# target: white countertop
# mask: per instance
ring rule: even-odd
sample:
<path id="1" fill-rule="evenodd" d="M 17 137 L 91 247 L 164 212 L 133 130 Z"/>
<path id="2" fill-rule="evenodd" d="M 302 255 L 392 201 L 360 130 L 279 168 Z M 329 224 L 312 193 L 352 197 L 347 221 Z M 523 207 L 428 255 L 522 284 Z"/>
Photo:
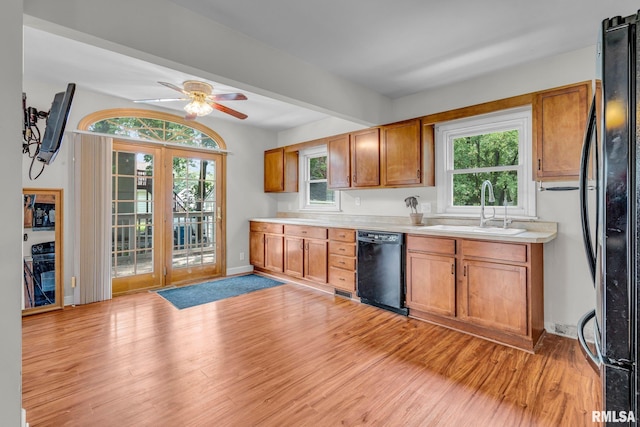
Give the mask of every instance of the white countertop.
<path id="1" fill-rule="evenodd" d="M 538 243 L 546 243 L 555 239 L 557 235 L 557 224 L 549 222 L 527 221 L 515 223 L 509 227 L 526 229 L 527 231 L 513 235 L 480 234 L 473 232 L 429 229 L 425 225 L 450 224 L 475 225 L 472 219 L 427 219 L 428 223 L 424 225 L 413 225 L 394 222 L 387 222 L 369 221 L 365 218 L 351 219 L 347 220 L 338 218 L 334 219 L 324 218 L 317 219 L 313 218 L 279 217 L 274 218 L 252 218 L 251 221 L 276 223 L 294 225 L 303 225 L 333 228 L 344 228 L 358 230 L 385 231 L 419 235 L 448 236 L 460 238 L 509 242 Z"/>

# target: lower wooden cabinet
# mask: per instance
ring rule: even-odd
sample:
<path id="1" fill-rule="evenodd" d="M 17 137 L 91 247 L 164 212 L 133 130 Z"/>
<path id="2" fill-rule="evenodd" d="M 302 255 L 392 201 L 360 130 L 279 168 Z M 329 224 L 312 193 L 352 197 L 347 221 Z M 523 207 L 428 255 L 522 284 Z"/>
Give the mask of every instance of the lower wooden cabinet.
<path id="1" fill-rule="evenodd" d="M 328 278 L 329 284 L 335 288 L 352 293 L 356 292 L 356 266 L 357 262 L 356 257 L 357 253 L 356 248 L 356 234 L 355 230 L 345 229 L 339 229 L 329 229 L 329 267 Z"/>
<path id="2" fill-rule="evenodd" d="M 284 273 L 293 277 L 304 278 L 319 283 L 327 283 L 328 273 L 327 267 L 328 259 L 328 252 L 327 229 L 320 227 L 301 226 L 295 225 L 284 225 L 285 242 L 284 261 L 285 266 Z"/>
<path id="3" fill-rule="evenodd" d="M 283 272 L 284 264 L 284 245 L 283 226 L 280 224 L 276 224 L 256 222 L 250 222 L 250 263 L 256 267 L 275 272 Z"/>
<path id="4" fill-rule="evenodd" d="M 406 305 L 410 308 L 410 316 L 436 323 L 529 351 L 533 351 L 544 332 L 543 297 L 543 261 L 542 244 L 502 242 L 407 235 L 406 275 L 407 279 Z"/>
<path id="5" fill-rule="evenodd" d="M 463 288 L 461 292 L 463 296 L 460 313 L 460 317 L 474 323 L 507 332 L 523 335 L 527 335 L 527 267 L 523 266 L 502 264 L 493 262 L 475 261 L 464 261 L 463 266 Z"/>
<path id="6" fill-rule="evenodd" d="M 456 313 L 455 258 L 446 256 L 430 254 L 409 252 L 407 256 L 407 265 L 406 272 L 407 282 L 412 285 L 407 287 L 406 306 L 410 308 L 441 315 L 454 317 Z"/>

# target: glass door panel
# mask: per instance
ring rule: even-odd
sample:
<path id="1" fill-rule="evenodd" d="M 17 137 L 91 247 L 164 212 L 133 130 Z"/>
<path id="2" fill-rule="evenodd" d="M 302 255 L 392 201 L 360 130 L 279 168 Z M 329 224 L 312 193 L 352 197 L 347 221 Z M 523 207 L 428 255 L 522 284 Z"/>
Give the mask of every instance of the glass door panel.
<path id="1" fill-rule="evenodd" d="M 178 284 L 202 280 L 220 275 L 222 270 L 221 266 L 223 258 L 220 251 L 222 247 L 221 231 L 222 204 L 221 195 L 222 159 L 220 155 L 182 150 L 171 150 L 172 173 L 170 185 L 172 189 L 171 200 L 171 220 L 166 228 L 168 235 L 173 236 L 172 243 L 167 251 L 168 265 L 167 283 Z"/>
<path id="2" fill-rule="evenodd" d="M 157 195 L 162 194 L 155 184 L 161 182 L 162 169 L 159 165 L 160 148 L 133 145 L 114 141 L 112 161 L 112 285 L 114 294 L 163 286 L 162 251 L 157 249 L 162 245 L 161 227 L 155 227 L 155 224 L 162 224 L 162 209 L 156 208 L 159 201 Z"/>

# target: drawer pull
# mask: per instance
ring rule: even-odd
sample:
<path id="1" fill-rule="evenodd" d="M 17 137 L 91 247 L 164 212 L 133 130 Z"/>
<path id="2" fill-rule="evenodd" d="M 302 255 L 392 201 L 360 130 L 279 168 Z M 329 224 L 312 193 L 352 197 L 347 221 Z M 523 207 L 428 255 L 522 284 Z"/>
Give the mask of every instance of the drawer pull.
<path id="1" fill-rule="evenodd" d="M 345 281 L 345 279 L 341 277 L 338 279 L 341 281 Z"/>
<path id="2" fill-rule="evenodd" d="M 340 234 L 337 236 L 344 238 L 345 236 L 345 234 Z"/>
<path id="3" fill-rule="evenodd" d="M 345 251 L 345 248 L 339 248 L 340 251 Z"/>

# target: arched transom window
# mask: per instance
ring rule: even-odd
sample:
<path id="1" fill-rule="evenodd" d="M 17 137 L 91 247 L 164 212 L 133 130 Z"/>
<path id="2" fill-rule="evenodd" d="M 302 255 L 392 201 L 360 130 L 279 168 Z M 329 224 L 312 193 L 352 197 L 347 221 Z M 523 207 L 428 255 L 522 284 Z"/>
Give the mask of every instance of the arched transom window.
<path id="1" fill-rule="evenodd" d="M 226 149 L 224 142 L 214 131 L 196 122 L 189 122 L 180 117 L 169 114 L 145 110 L 106 110 L 86 117 L 79 127 L 92 132 L 142 140 L 158 141 L 197 148 L 220 150 Z"/>

